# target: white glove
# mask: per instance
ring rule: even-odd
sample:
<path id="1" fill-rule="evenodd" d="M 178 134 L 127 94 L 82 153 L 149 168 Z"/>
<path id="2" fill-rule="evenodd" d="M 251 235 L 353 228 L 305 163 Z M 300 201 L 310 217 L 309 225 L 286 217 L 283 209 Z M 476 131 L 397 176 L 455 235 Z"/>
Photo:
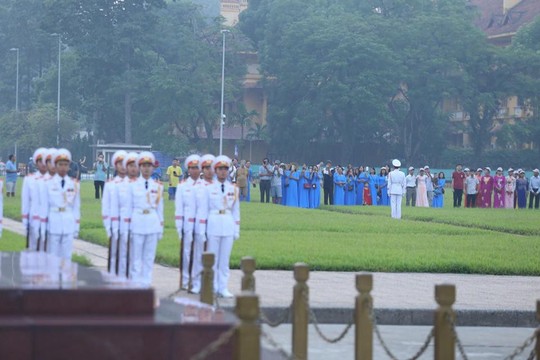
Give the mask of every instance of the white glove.
<path id="1" fill-rule="evenodd" d="M 158 234 L 158 241 L 160 241 L 163 237 L 163 230 L 161 230 Z"/>
<path id="2" fill-rule="evenodd" d="M 233 236 L 233 240 L 235 240 L 239 239 L 240 235 L 240 234 L 235 232 Z"/>

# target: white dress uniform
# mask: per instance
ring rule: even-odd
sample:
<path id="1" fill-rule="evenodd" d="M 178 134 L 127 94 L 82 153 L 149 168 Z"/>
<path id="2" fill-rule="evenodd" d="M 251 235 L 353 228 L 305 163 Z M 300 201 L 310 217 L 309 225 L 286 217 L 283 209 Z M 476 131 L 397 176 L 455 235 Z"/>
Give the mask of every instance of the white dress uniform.
<path id="1" fill-rule="evenodd" d="M 70 177 L 66 174 L 63 178 L 56 173 L 53 177 L 46 181 L 45 191 L 41 195 L 42 209 L 45 209 L 45 213 L 41 214 L 40 218 L 45 219 L 47 235 L 42 232 L 43 237 L 47 236 L 47 247 L 46 251 L 57 256 L 71 261 L 73 238 L 78 236 L 80 221 L 80 191 L 78 182 Z M 59 149 L 53 157 L 54 164 L 61 160 L 71 161 L 71 155 L 67 149 Z"/>
<path id="2" fill-rule="evenodd" d="M 392 218 L 401 219 L 401 212 L 402 198 L 406 192 L 405 185 L 405 174 L 399 170 L 401 163 L 399 160 L 396 159 L 392 161 L 392 165 L 396 168 L 388 174 L 388 192 L 390 196 L 391 214 Z"/>
<path id="3" fill-rule="evenodd" d="M 163 186 L 158 182 L 150 178 L 146 179 L 141 176 L 138 179 L 130 183 L 127 196 L 126 218 L 130 223 L 130 243 L 128 246 L 130 251 L 129 256 L 129 277 L 135 281 L 147 286 L 151 286 L 153 266 L 157 247 L 157 242 L 163 237 Z M 137 161 L 138 165 L 148 162 L 155 163 L 154 154 L 147 152 L 141 152 Z"/>
<path id="4" fill-rule="evenodd" d="M 40 208 L 40 198 L 38 182 L 42 181 L 43 176 L 37 169 L 35 172 L 25 176 L 22 187 L 21 200 L 21 216 L 23 225 L 27 231 L 28 243 L 28 248 L 33 251 L 35 250 L 39 251 L 38 247 L 38 243 L 40 223 L 40 218 L 39 214 Z M 33 160 L 36 165 L 39 160 L 44 161 L 45 155 L 47 149 L 43 148 L 38 148 L 33 155 Z"/>
<path id="5" fill-rule="evenodd" d="M 123 182 L 123 178 L 119 176 L 116 176 L 107 182 L 104 188 L 102 199 L 102 218 L 105 229 L 110 242 L 109 260 L 108 267 L 109 272 L 119 275 L 126 273 L 125 267 L 126 257 L 125 249 L 121 248 L 119 229 L 120 211 L 120 206 L 117 199 L 118 195 L 118 185 Z M 122 162 L 127 155 L 127 152 L 121 150 L 114 153 L 111 163 L 115 166 L 118 162 Z M 121 270 L 120 265 L 121 260 L 125 260 L 123 262 L 124 267 Z M 124 257 L 120 252 L 124 250 Z M 125 248 L 125 243 L 123 247 Z"/>
<path id="6" fill-rule="evenodd" d="M 234 240 L 239 239 L 240 229 L 240 215 L 239 192 L 235 185 L 227 180 L 223 184 L 219 181 L 215 181 L 211 184 L 203 187 L 198 203 L 197 224 L 197 234 L 206 234 L 208 241 L 208 252 L 214 253 L 216 258 L 214 266 L 215 277 L 214 280 L 214 289 L 218 296 L 227 297 L 233 296 L 227 288 L 230 270 L 229 267 L 229 262 Z M 217 156 L 212 167 L 231 166 L 231 161 L 225 156 Z"/>
<path id="7" fill-rule="evenodd" d="M 187 290 L 190 277 L 192 281 L 192 286 L 191 291 L 195 293 L 200 293 L 200 273 L 202 270 L 202 254 L 204 250 L 204 239 L 201 243 L 201 239 L 199 236 L 194 243 L 194 236 L 197 200 L 197 193 L 201 183 L 200 179 L 193 179 L 190 177 L 177 186 L 175 201 L 175 223 L 180 238 L 183 242 L 182 265 L 182 287 Z M 185 162 L 185 168 L 197 166 L 200 170 L 201 162 L 199 155 L 190 155 Z M 191 258 L 191 249 L 193 245 L 193 256 L 191 274 L 189 271 L 189 266 Z"/>

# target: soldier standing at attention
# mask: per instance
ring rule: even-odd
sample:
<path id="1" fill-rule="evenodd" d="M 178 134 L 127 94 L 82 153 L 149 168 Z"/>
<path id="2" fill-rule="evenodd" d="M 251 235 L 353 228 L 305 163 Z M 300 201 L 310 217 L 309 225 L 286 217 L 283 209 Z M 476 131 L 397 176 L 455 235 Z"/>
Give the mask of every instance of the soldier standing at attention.
<path id="1" fill-rule="evenodd" d="M 144 285 L 151 286 L 153 265 L 156 253 L 157 244 L 163 235 L 163 188 L 162 184 L 152 179 L 151 176 L 154 168 L 155 160 L 154 155 L 150 152 L 144 151 L 139 154 L 137 161 L 141 175 L 137 180 L 130 183 L 127 199 L 128 203 L 126 208 L 127 212 L 126 216 L 126 220 L 130 222 L 130 252 L 129 256 L 130 262 L 129 277 L 134 280 Z"/>
<path id="2" fill-rule="evenodd" d="M 214 289 L 218 296 L 227 298 L 233 296 L 228 289 L 228 282 L 230 270 L 229 263 L 234 240 L 238 239 L 240 234 L 240 215 L 239 196 L 237 188 L 227 180 L 228 171 L 232 161 L 226 156 L 217 156 L 213 163 L 213 168 L 216 174 L 217 178 L 212 184 L 205 186 L 201 192 L 200 201 L 198 202 L 197 225 L 197 234 L 207 234 L 208 244 L 208 252 L 215 253 L 215 259 L 214 270 L 215 274 L 214 283 Z"/>
<path id="3" fill-rule="evenodd" d="M 108 271 L 117 275 L 121 274 L 125 274 L 125 269 L 121 273 L 119 267 L 121 256 L 120 254 L 119 229 L 120 205 L 117 199 L 118 187 L 126 175 L 126 171 L 122 164 L 124 159 L 127 155 L 127 151 L 119 150 L 114 153 L 111 161 L 116 171 L 116 176 L 108 181 L 104 188 L 102 199 L 102 219 L 109 241 L 108 264 Z"/>
<path id="4" fill-rule="evenodd" d="M 41 220 L 45 219 L 47 231 L 48 245 L 46 251 L 52 254 L 67 260 L 71 260 L 73 241 L 78 235 L 80 222 L 80 195 L 78 182 L 67 175 L 71 160 L 71 153 L 66 149 L 60 149 L 52 155 L 52 161 L 56 170 L 56 174 L 46 181 L 45 190 L 41 195 L 41 208 L 45 209 L 45 213 L 41 215 Z"/>
<path id="5" fill-rule="evenodd" d="M 401 162 L 397 159 L 394 159 L 392 162 L 394 169 L 388 176 L 388 192 L 390 196 L 391 214 L 392 218 L 401 219 L 401 214 L 402 198 L 405 193 L 405 174 L 399 170 L 401 166 Z"/>
<path id="6" fill-rule="evenodd" d="M 185 161 L 185 166 L 189 177 L 177 187 L 177 191 L 175 201 L 175 222 L 179 237 L 182 241 L 181 245 L 182 283 L 181 290 L 190 290 L 194 293 L 200 293 L 200 276 L 198 276 L 199 281 L 194 281 L 195 269 L 200 271 L 199 262 L 202 267 L 202 255 L 204 244 L 193 244 L 194 236 L 194 229 L 196 213 L 196 198 L 197 190 L 200 184 L 201 159 L 198 155 L 194 154 L 187 157 Z M 191 249 L 194 245 L 193 254 L 193 259 L 191 259 Z M 189 289 L 190 279 L 193 281 L 191 290 Z M 191 260 L 193 265 L 190 272 L 190 264 Z"/>
<path id="7" fill-rule="evenodd" d="M 47 169 L 44 160 L 45 152 L 48 150 L 44 148 L 38 148 L 34 153 L 32 158 L 37 170 L 33 173 L 29 173 L 24 179 L 22 189 L 21 204 L 22 222 L 27 232 L 28 249 L 35 251 L 39 250 L 38 245 L 40 218 L 39 213 L 40 209 L 39 202 L 40 201 L 39 186 L 37 182 L 41 180 Z"/>
<path id="8" fill-rule="evenodd" d="M 117 187 L 116 196 L 112 201 L 117 201 L 119 209 L 119 222 L 120 244 L 119 267 L 118 275 L 129 278 L 130 259 L 128 258 L 129 254 L 130 242 L 128 209 L 127 208 L 130 188 L 130 184 L 138 179 L 139 175 L 139 169 L 137 165 L 138 154 L 134 152 L 129 152 L 122 162 L 122 166 L 126 171 L 126 175 L 118 185 Z"/>

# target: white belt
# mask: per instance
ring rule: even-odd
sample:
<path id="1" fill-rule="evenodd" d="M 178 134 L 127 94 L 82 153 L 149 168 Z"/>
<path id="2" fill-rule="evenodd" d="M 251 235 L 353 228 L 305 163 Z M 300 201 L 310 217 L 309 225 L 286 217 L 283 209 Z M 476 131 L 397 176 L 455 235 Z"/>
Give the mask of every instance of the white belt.
<path id="1" fill-rule="evenodd" d="M 227 214 L 231 214 L 231 211 L 227 209 L 225 210 L 212 210 L 211 209 L 210 214 L 221 215 Z"/>
<path id="2" fill-rule="evenodd" d="M 138 208 L 136 209 L 135 209 L 138 214 L 146 215 L 150 214 L 154 211 L 156 211 L 156 209 L 152 208 L 148 208 L 142 209 Z"/>
<path id="3" fill-rule="evenodd" d="M 70 208 L 66 207 L 50 207 L 49 210 L 53 212 L 58 212 L 58 213 L 62 212 L 66 212 L 71 210 Z"/>

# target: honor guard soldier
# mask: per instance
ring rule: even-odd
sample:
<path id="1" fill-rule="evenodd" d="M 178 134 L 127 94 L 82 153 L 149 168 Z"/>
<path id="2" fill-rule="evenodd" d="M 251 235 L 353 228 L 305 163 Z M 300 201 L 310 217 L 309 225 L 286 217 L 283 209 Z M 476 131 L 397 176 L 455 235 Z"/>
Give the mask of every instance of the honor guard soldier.
<path id="1" fill-rule="evenodd" d="M 213 183 L 215 177 L 214 172 L 212 168 L 213 163 L 215 159 L 215 156 L 210 154 L 206 154 L 201 157 L 202 179 L 202 186 L 206 186 Z"/>
<path id="2" fill-rule="evenodd" d="M 158 182 L 152 179 L 151 175 L 154 169 L 155 159 L 152 153 L 145 151 L 139 154 L 136 162 L 139 168 L 141 175 L 137 180 L 130 183 L 127 196 L 126 219 L 130 224 L 129 263 L 129 277 L 134 280 L 144 285 L 151 286 L 153 265 L 156 252 L 157 242 L 163 237 L 163 186 Z"/>
<path id="3" fill-rule="evenodd" d="M 44 161 L 45 153 L 48 150 L 44 148 L 38 148 L 34 153 L 32 159 L 36 167 L 36 171 L 25 176 L 22 187 L 21 204 L 21 216 L 23 225 L 26 229 L 27 249 L 35 251 L 39 250 L 38 245 L 40 218 L 39 214 L 40 208 L 39 202 L 40 198 L 38 181 L 41 181 L 42 177 L 47 171 Z"/>
<path id="4" fill-rule="evenodd" d="M 180 288 L 184 290 L 190 290 L 194 293 L 200 293 L 200 271 L 202 271 L 202 253 L 204 249 L 204 242 L 197 241 L 194 245 L 194 229 L 196 214 L 196 198 L 197 190 L 201 183 L 200 177 L 201 163 L 201 158 L 195 154 L 187 157 L 185 161 L 185 166 L 189 176 L 185 181 L 178 185 L 175 200 L 175 222 L 178 233 L 181 240 L 180 262 L 181 266 L 181 275 Z M 191 255 L 192 245 L 193 247 L 193 258 Z M 189 289 L 190 283 L 191 279 L 191 289 Z"/>
<path id="5" fill-rule="evenodd" d="M 119 150 L 113 154 L 112 163 L 116 171 L 116 176 L 108 181 L 104 188 L 102 199 L 102 221 L 109 239 L 108 264 L 108 271 L 117 275 L 121 274 L 125 274 L 125 260 L 123 261 L 124 267 L 121 273 L 119 268 L 121 259 L 126 259 L 125 243 L 121 250 L 119 229 L 120 205 L 118 201 L 118 187 L 125 177 L 126 172 L 123 166 L 123 161 L 127 155 L 127 151 Z M 124 256 L 120 255 L 123 250 Z"/>
<path id="6" fill-rule="evenodd" d="M 216 174 L 216 181 L 209 185 L 205 186 L 203 191 L 200 192 L 200 197 L 198 202 L 197 223 L 197 233 L 201 235 L 206 234 L 208 245 L 208 252 L 214 253 L 216 260 L 214 266 L 215 277 L 214 280 L 214 289 L 218 296 L 223 297 L 233 297 L 227 287 L 230 271 L 229 266 L 229 262 L 234 240 L 238 239 L 240 234 L 240 210 L 238 188 L 227 180 L 229 169 L 231 166 L 231 160 L 226 156 L 219 156 L 215 158 L 212 166 Z"/>
<path id="7" fill-rule="evenodd" d="M 130 193 L 130 184 L 138 179 L 139 175 L 139 169 L 137 164 L 138 154 L 134 152 L 127 153 L 127 154 L 122 163 L 123 168 L 126 169 L 126 175 L 123 179 L 117 186 L 117 193 L 116 200 L 119 206 L 119 230 L 120 242 L 119 275 L 129 278 L 129 274 L 130 262 L 129 258 L 130 250 L 130 237 L 129 228 L 130 224 L 128 214 L 129 212 L 127 208 L 129 202 L 128 197 Z"/>
<path id="8" fill-rule="evenodd" d="M 47 211 L 40 216 L 45 222 L 47 234 L 42 234 L 46 241 L 46 251 L 67 260 L 71 260 L 73 239 L 78 236 L 80 221 L 80 194 L 78 182 L 67 175 L 71 160 L 71 153 L 66 149 L 60 149 L 51 156 L 57 173 L 45 182 L 45 190 L 41 195 L 41 208 Z"/>
<path id="9" fill-rule="evenodd" d="M 391 215 L 392 218 L 401 219 L 401 215 L 402 197 L 404 197 L 406 184 L 405 179 L 405 174 L 399 170 L 401 166 L 401 162 L 397 159 L 393 159 L 392 163 L 394 170 L 388 174 L 388 194 L 390 195 Z"/>

